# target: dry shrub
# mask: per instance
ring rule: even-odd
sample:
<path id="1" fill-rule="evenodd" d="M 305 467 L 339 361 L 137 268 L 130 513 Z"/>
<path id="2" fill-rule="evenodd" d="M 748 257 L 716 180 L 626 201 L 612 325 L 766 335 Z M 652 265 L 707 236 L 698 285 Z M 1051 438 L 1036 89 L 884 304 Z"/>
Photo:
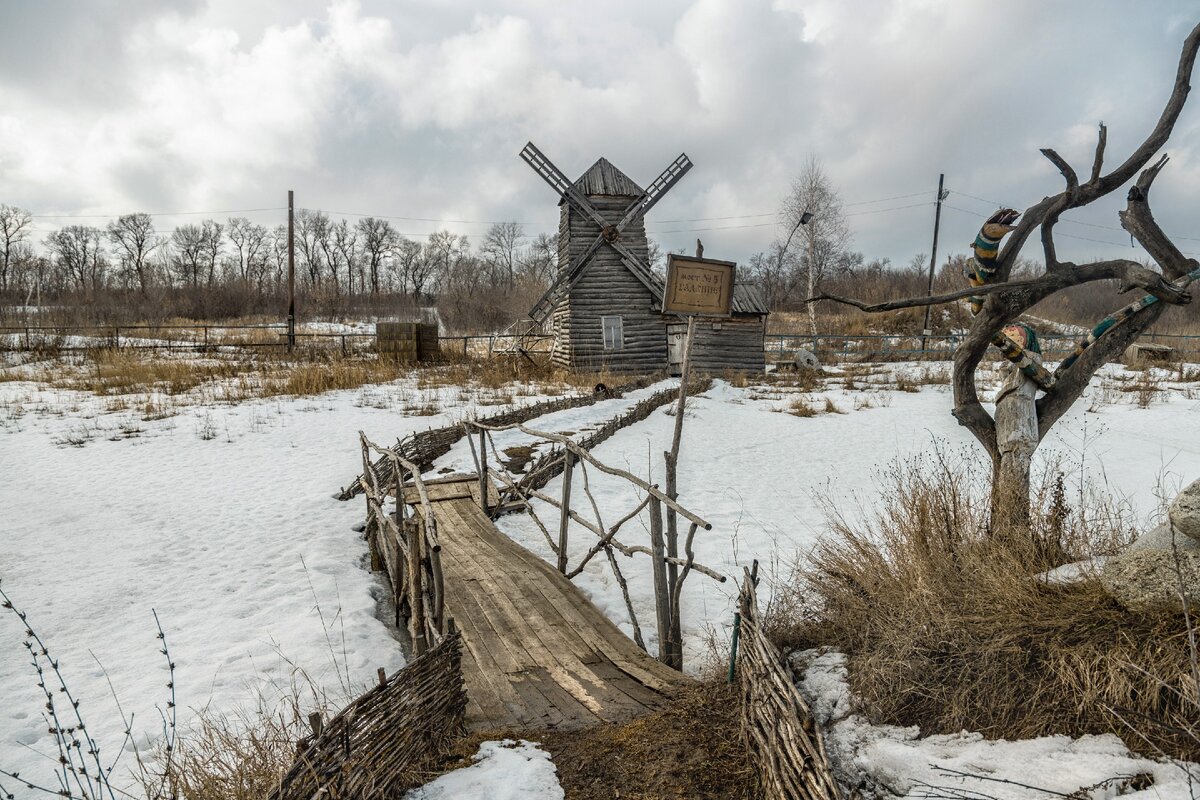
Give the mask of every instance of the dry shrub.
<path id="1" fill-rule="evenodd" d="M 602 726 L 571 732 L 551 731 L 540 737 L 543 747 L 552 754 L 566 797 L 584 800 L 683 798 L 719 798 L 723 800 L 756 797 L 754 775 L 740 736 L 738 687 L 723 682 L 702 683 L 683 689 L 660 709 L 623 724 Z"/>
<path id="2" fill-rule="evenodd" d="M 175 753 L 168 759 L 162 752 L 142 780 L 147 789 L 165 784 L 170 790 L 167 795 L 185 797 L 189 800 L 263 800 L 292 766 L 297 752 L 297 743 L 309 732 L 297 694 L 273 705 L 260 699 L 257 706 L 227 714 L 202 713 L 193 728 L 179 737 Z"/>
<path id="3" fill-rule="evenodd" d="M 1037 494 L 1032 530 L 1028 536 L 993 536 L 990 531 L 986 485 L 991 469 L 982 459 L 940 453 L 891 468 L 877 510 L 857 523 L 827 502 L 833 536 L 820 544 L 809 564 L 798 568 L 767 610 L 768 631 L 785 648 L 826 644 L 849 654 L 851 685 L 870 718 L 899 725 L 919 725 L 925 734 L 974 730 L 996 738 L 1024 738 L 1049 734 L 1119 733 L 1132 746 L 1147 749 L 1111 709 L 1118 709 L 1159 749 L 1178 757 L 1200 758 L 1200 741 L 1145 721 L 1187 718 L 1191 668 L 1187 626 L 1181 613 L 1130 613 L 1121 609 L 1093 579 L 1068 587 L 1051 586 L 1030 578 L 1057 565 L 1112 551 L 1129 540 L 1132 533 L 1120 508 L 1093 496 L 1071 505 L 1060 475 L 1051 478 Z"/>

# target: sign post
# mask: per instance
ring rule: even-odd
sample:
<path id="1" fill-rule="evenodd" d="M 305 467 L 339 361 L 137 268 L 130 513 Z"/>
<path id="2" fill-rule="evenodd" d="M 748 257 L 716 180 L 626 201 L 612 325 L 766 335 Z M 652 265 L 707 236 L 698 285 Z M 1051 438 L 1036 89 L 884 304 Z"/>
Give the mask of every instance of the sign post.
<path id="1" fill-rule="evenodd" d="M 688 385 L 691 375 L 692 348 L 695 336 L 695 324 L 697 316 L 726 317 L 730 315 L 735 279 L 736 263 L 702 258 L 703 246 L 698 240 L 696 257 L 669 255 L 663 305 L 663 314 L 678 314 L 687 318 L 687 330 L 684 348 L 680 387 L 675 412 L 674 429 L 671 450 L 664 452 L 667 494 L 673 501 L 678 499 L 677 470 Z M 671 614 L 662 660 L 676 669 L 683 670 L 681 622 L 678 611 L 680 605 L 675 594 L 679 590 L 676 564 L 668 560 L 667 567 Z M 675 510 L 667 508 L 666 554 L 669 559 L 678 559 L 678 525 Z"/>

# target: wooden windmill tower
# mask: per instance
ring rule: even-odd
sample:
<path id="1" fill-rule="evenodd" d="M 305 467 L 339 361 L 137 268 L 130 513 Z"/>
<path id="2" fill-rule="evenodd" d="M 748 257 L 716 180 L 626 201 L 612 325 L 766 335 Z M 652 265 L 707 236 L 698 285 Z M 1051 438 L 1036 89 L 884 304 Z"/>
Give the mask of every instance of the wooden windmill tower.
<path id="1" fill-rule="evenodd" d="M 666 321 L 661 312 L 663 281 L 650 269 L 644 216 L 693 165 L 683 153 L 644 190 L 602 157 L 577 180 L 572 182 L 530 142 L 519 154 L 561 196 L 557 278 L 531 311 L 529 316 L 554 336 L 553 361 L 561 367 L 649 372 L 665 368 L 667 361 Z"/>

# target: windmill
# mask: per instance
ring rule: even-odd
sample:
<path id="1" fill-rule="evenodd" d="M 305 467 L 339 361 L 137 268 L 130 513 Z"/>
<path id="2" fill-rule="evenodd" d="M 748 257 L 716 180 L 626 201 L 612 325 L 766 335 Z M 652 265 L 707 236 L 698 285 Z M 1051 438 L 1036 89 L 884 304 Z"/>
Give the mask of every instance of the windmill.
<path id="1" fill-rule="evenodd" d="M 605 159 L 599 159 L 579 180 L 572 182 L 533 144 L 528 142 L 519 155 L 559 195 L 562 212 L 559 237 L 559 269 L 555 280 L 529 313 L 532 320 L 543 327 L 553 317 L 556 359 L 565 366 L 580 366 L 583 359 L 594 363 L 599 358 L 614 368 L 657 368 L 659 360 L 665 363 L 665 330 L 661 313 L 662 285 L 648 263 L 644 216 L 693 166 L 686 154 L 681 154 L 644 190 Z M 564 311 L 571 306 L 574 297 L 577 309 Z"/>

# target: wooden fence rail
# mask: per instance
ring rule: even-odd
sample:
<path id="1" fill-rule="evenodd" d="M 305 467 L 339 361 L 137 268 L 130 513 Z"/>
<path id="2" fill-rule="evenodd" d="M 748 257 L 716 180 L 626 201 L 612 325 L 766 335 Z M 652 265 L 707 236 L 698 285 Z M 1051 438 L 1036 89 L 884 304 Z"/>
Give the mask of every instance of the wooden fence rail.
<path id="1" fill-rule="evenodd" d="M 711 530 L 711 524 L 650 483 L 626 471 L 606 465 L 592 454 L 587 444 L 594 436 L 597 443 L 633 421 L 644 419 L 653 409 L 665 404 L 677 392 L 678 388 L 661 391 L 642 401 L 589 436 L 579 440 L 560 434 L 532 429 L 519 422 L 492 426 L 479 421 L 462 423 L 465 429 L 480 434 L 480 448 L 472 448 L 481 482 L 495 478 L 502 489 L 496 513 L 516 502 L 526 509 L 557 558 L 557 570 L 570 579 L 576 578 L 596 555 L 603 552 L 623 593 L 637 645 L 646 649 L 626 581 L 614 555 L 614 550 L 629 558 L 639 553 L 651 557 L 660 661 L 682 671 L 681 596 L 686 578 L 692 570 L 724 583 L 726 577 L 696 561 L 692 545 L 698 529 Z M 500 467 L 488 467 L 487 450 L 489 442 L 498 465 L 501 461 L 491 433 L 514 428 L 533 438 L 552 443 L 555 447 L 526 474 L 528 481 L 520 480 Z M 589 485 L 588 467 L 631 482 L 644 497 L 639 504 L 608 527 Z M 677 549 L 664 536 L 663 507 L 673 510 L 690 523 L 682 558 L 675 554 Z M 568 565 L 568 530 L 573 521 L 598 537 L 572 570 Z M 650 546 L 625 544 L 615 537 L 624 525 L 649 509 Z M 530 505 L 529 499 L 538 499 L 558 510 L 557 539 Z M 572 506 L 572 488 L 576 471 L 592 515 L 590 519 Z M 563 490 L 558 499 L 539 490 L 553 475 L 563 474 Z M 485 514 L 489 512 L 485 493 L 479 493 Z"/>
<path id="2" fill-rule="evenodd" d="M 461 636 L 451 625 L 445 637 L 431 649 L 359 697 L 327 723 L 315 718 L 313 736 L 300 743 L 297 759 L 266 800 L 389 800 L 424 782 L 421 770 L 433 759 L 446 753 L 452 741 L 464 732 L 467 697 L 461 669 Z"/>
<path id="3" fill-rule="evenodd" d="M 791 671 L 762 629 L 757 603 L 755 573 L 746 570 L 739 598 L 739 616 L 735 627 L 736 667 L 740 687 L 742 736 L 761 784 L 765 800 L 840 800 L 841 794 L 830 768 L 822 737 L 803 698 L 796 688 Z"/>
<path id="4" fill-rule="evenodd" d="M 608 393 L 596 393 L 556 398 L 501 412 L 483 418 L 478 421 L 492 425 L 503 425 L 531 420 L 549 413 L 592 405 L 598 401 L 648 386 L 659 377 L 645 377 L 625 383 Z M 428 469 L 436 459 L 448 453 L 453 445 L 463 437 L 464 431 L 461 425 L 452 425 L 412 433 L 398 440 L 391 450 L 423 469 Z M 337 499 L 345 501 L 351 499 L 362 491 L 361 482 L 363 475 L 359 475 L 336 495 Z M 390 473 L 391 463 L 386 457 L 380 457 L 371 463 L 381 482 L 388 482 L 392 480 Z"/>
<path id="5" fill-rule="evenodd" d="M 414 653 L 421 654 L 446 634 L 445 595 L 436 517 L 419 467 L 394 451 L 372 444 L 360 430 L 364 474 L 359 478 L 367 504 L 366 534 L 374 558 L 386 573 L 393 593 L 397 627 L 404 619 L 411 639 Z M 404 490 L 406 485 L 415 486 L 423 514 L 408 516 Z M 371 452 L 380 454 L 390 465 L 388 482 L 383 481 L 371 464 Z M 390 493 L 397 498 L 395 516 L 386 510 L 385 502 Z"/>

